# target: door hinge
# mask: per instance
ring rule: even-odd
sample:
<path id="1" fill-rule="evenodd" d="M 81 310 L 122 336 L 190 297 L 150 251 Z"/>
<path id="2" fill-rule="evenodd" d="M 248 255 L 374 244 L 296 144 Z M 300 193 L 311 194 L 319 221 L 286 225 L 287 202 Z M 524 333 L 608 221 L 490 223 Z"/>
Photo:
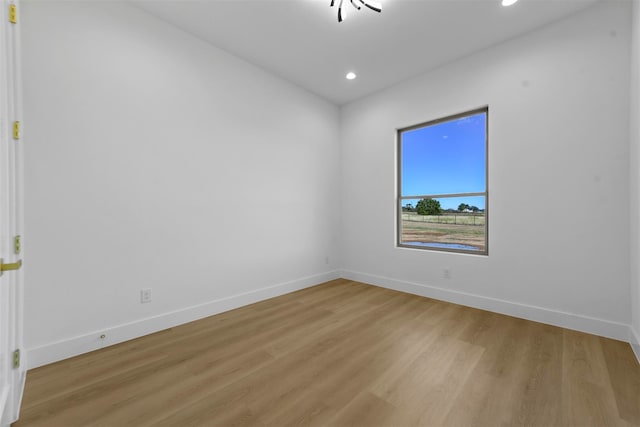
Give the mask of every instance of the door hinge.
<path id="1" fill-rule="evenodd" d="M 17 22 L 17 6 L 14 4 L 10 4 L 9 7 L 9 22 L 16 24 Z"/>
<path id="2" fill-rule="evenodd" d="M 18 140 L 20 139 L 20 135 L 21 129 L 20 121 L 14 121 L 13 126 L 13 138 L 14 140 Z"/>
<path id="3" fill-rule="evenodd" d="M 16 254 L 20 254 L 21 252 L 21 237 L 22 236 L 18 235 L 14 237 L 14 253 Z"/>
<path id="4" fill-rule="evenodd" d="M 20 360 L 21 358 L 19 349 L 16 349 L 13 353 L 13 368 L 16 369 L 20 367 Z"/>

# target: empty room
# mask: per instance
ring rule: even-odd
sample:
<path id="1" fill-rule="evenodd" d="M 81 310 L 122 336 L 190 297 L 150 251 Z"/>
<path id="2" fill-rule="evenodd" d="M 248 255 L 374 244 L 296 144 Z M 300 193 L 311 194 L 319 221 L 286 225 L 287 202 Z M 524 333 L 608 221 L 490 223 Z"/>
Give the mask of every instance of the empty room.
<path id="1" fill-rule="evenodd" d="M 627 0 L 0 0 L 0 412 L 0 427 L 169 426 L 640 426 L 640 1 Z"/>

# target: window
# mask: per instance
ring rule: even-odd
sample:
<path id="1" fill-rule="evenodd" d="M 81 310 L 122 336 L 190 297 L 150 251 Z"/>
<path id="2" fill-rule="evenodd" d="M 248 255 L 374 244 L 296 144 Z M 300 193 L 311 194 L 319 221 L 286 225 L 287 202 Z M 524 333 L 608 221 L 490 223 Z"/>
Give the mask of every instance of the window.
<path id="1" fill-rule="evenodd" d="M 488 107 L 486 107 L 398 130 L 398 198 L 397 202 L 398 234 L 398 246 L 443 251 L 488 255 L 488 194 L 487 183 Z"/>

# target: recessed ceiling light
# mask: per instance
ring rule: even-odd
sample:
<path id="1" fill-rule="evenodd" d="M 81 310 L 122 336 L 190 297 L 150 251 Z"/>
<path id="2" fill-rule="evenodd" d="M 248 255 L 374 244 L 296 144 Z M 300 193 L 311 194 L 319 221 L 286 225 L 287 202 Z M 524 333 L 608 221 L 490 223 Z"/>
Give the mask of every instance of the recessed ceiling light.
<path id="1" fill-rule="evenodd" d="M 519 0 L 502 0 L 502 5 L 504 6 L 508 6 L 512 5 L 518 1 Z"/>
<path id="2" fill-rule="evenodd" d="M 355 79 L 356 78 L 356 74 L 354 72 L 350 72 L 346 74 L 346 79 L 351 80 Z"/>

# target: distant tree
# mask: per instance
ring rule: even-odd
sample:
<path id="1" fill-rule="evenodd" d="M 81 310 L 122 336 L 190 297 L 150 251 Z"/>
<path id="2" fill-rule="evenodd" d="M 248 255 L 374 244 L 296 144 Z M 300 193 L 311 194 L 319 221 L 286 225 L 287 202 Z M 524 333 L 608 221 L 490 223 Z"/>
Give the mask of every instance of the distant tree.
<path id="1" fill-rule="evenodd" d="M 464 203 L 461 203 L 458 207 L 458 211 L 461 212 L 466 211 L 464 210 L 469 209 L 469 205 Z"/>
<path id="2" fill-rule="evenodd" d="M 443 212 L 439 201 L 432 199 L 423 199 L 418 202 L 416 206 L 416 210 L 419 215 L 439 215 Z"/>
<path id="3" fill-rule="evenodd" d="M 477 213 L 479 210 L 479 208 L 475 206 L 470 206 L 469 209 L 473 211 L 475 213 Z"/>
<path id="4" fill-rule="evenodd" d="M 405 208 L 405 210 L 410 212 L 414 211 L 414 208 L 412 204 L 411 203 L 407 203 L 409 204 L 406 204 L 404 208 Z"/>

